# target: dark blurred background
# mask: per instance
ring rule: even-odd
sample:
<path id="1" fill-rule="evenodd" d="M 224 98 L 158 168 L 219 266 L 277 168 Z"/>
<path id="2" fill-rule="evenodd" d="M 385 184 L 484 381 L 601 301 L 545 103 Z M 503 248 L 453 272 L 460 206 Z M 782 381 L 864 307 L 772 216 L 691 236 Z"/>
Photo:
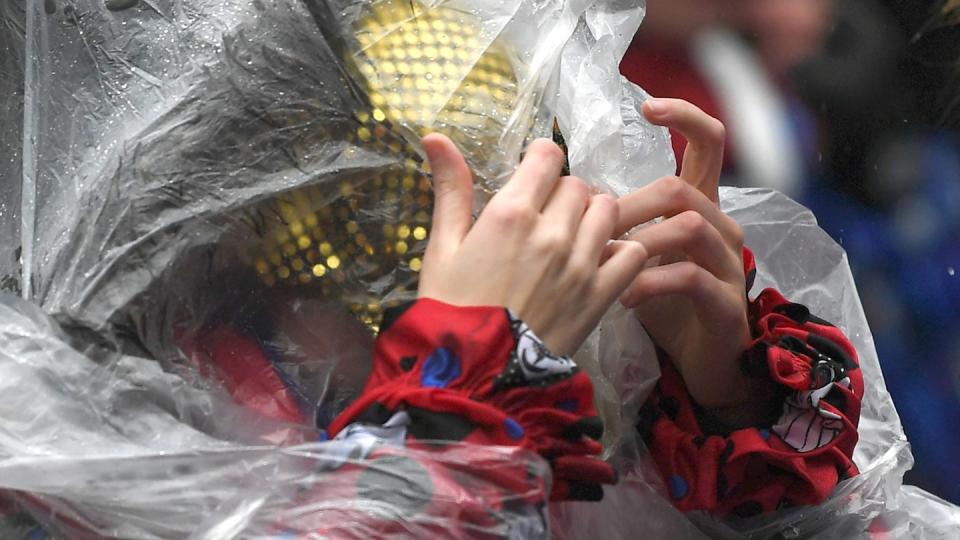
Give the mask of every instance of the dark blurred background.
<path id="1" fill-rule="evenodd" d="M 847 250 L 885 374 L 917 461 L 905 482 L 918 485 L 953 502 L 960 503 L 960 187 L 960 79 L 960 17 L 949 13 L 956 0 L 648 0 L 648 16 L 622 63 L 621 72 L 656 96 L 686 98 L 725 122 L 729 130 L 724 182 L 732 185 L 773 187 L 787 193 L 814 210 L 822 226 Z M 675 146 L 681 151 L 684 141 L 675 135 Z"/>

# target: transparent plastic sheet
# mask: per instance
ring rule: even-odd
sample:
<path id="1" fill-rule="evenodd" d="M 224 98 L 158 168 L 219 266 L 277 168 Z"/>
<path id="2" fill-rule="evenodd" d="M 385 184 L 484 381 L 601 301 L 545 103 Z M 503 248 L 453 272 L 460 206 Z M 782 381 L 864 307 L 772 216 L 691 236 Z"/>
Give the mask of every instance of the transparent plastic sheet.
<path id="1" fill-rule="evenodd" d="M 642 116 L 640 106 L 648 96 L 641 88 L 628 82 L 619 72 L 619 63 L 634 33 L 628 29 L 637 27 L 646 11 L 627 2 L 595 3 L 585 11 L 563 52 L 556 92 L 557 102 L 555 112 L 559 124 L 567 139 L 571 172 L 604 186 L 614 194 L 623 195 L 646 183 L 676 171 L 675 157 L 670 149 L 669 134 L 666 130 L 652 125 Z"/>
<path id="2" fill-rule="evenodd" d="M 193 0 L 188 2 L 51 0 L 28 6 L 27 81 L 23 189 L 30 197 L 24 221 L 26 293 L 41 309 L 4 297 L 2 359 L 9 372 L 2 416 L 24 420 L 2 427 L 0 489 L 9 490 L 4 502 L 39 519 L 52 532 L 69 537 L 171 538 L 269 537 L 283 530 L 330 532 L 337 537 L 369 537 L 362 514 L 392 515 L 396 537 L 431 535 L 534 538 L 546 536 L 546 469 L 541 459 L 512 450 L 452 446 L 432 451 L 397 450 L 441 477 L 428 508 L 412 512 L 425 484 L 411 480 L 394 499 L 350 493 L 351 475 L 338 471 L 303 477 L 345 453 L 340 443 L 302 445 L 319 439 L 324 425 L 355 397 L 369 369 L 374 321 L 383 304 L 408 298 L 425 242 L 424 170 L 416 141 L 425 130 L 447 131 L 464 150 L 478 178 L 478 206 L 515 165 L 525 140 L 549 133 L 556 111 L 560 59 L 582 16 L 605 23 L 603 45 L 623 49 L 639 22 L 642 6 L 598 7 L 586 2 L 468 2 L 419 4 L 385 1 L 336 5 L 318 2 Z M 212 342 L 225 336 L 257 343 L 266 360 L 239 381 L 223 374 Z M 433 48 L 446 59 L 441 39 L 461 40 L 454 59 L 438 66 L 412 57 Z M 378 254 L 394 249 L 375 269 L 356 263 L 363 233 Z M 625 88 L 609 55 L 611 77 L 593 92 L 620 101 Z M 249 382 L 272 377 L 284 382 L 251 398 Z M 284 282 L 305 261 L 313 282 Z M 403 69 L 413 72 L 411 88 L 384 75 Z M 570 135 L 576 138 L 583 114 L 572 110 Z M 664 156 L 670 154 L 664 129 L 645 127 L 658 133 Z M 510 479 L 530 477 L 531 487 L 518 491 Z M 381 470 L 383 477 L 407 475 L 392 465 Z M 375 197 L 392 189 L 397 200 Z M 352 454 L 348 465 L 368 466 Z M 349 234 L 355 246 L 336 244 Z M 447 86 L 432 85 L 438 73 Z"/>
<path id="3" fill-rule="evenodd" d="M 176 376 L 162 372 L 153 360 L 137 356 L 77 349 L 73 340 L 35 306 L 7 294 L 0 296 L 0 382 L 4 398 L 0 403 L 0 485 L 4 499 L 28 510 L 52 532 L 71 538 L 270 538 L 314 532 L 338 538 L 362 538 L 390 534 L 408 538 L 441 533 L 448 537 L 544 537 L 547 464 L 536 456 L 517 449 L 452 445 L 420 450 L 353 441 L 334 441 L 281 448 L 251 443 L 254 438 L 283 426 L 261 422 L 224 396 L 192 388 Z M 230 441 L 211 436 L 210 424 L 230 425 Z M 521 490 L 514 479 L 519 470 L 526 480 Z"/>
<path id="4" fill-rule="evenodd" d="M 554 115 L 571 141 L 617 140 L 617 133 L 630 132 L 631 160 L 585 161 L 573 146 L 571 167 L 623 195 L 629 187 L 617 179 L 628 166 L 634 182 L 649 181 L 674 169 L 666 130 L 649 125 L 637 111 L 643 92 L 622 80 L 616 66 L 644 12 L 635 2 L 482 2 L 437 4 L 436 16 L 393 0 L 362 3 L 204 1 L 158 5 L 78 0 L 31 7 L 31 71 L 28 175 L 24 190 L 36 195 L 24 255 L 33 299 L 61 320 L 143 348 L 170 370 L 203 387 L 212 385 L 196 368 L 208 360 L 195 344 L 223 325 L 260 341 L 272 354 L 272 367 L 296 383 L 293 400 L 316 416 L 302 419 L 324 425 L 355 396 L 366 376 L 372 337 L 347 312 L 371 326 L 384 305 L 409 299 L 424 246 L 429 205 L 416 139 L 425 130 L 447 131 L 464 150 L 478 177 L 478 205 L 516 162 L 524 139 L 548 132 Z M 617 415 L 628 387 L 650 387 L 653 376 L 612 374 L 603 384 L 604 408 Z M 601 351 L 595 340 L 577 359 L 599 378 L 599 361 L 617 362 L 610 346 Z M 615 104 L 612 116 L 576 103 Z M 273 286 L 295 278 L 311 282 L 304 288 Z M 432 47 L 444 62 L 416 61 Z M 607 439 L 616 440 L 620 424 L 613 422 Z M 394 189 L 397 200 L 377 198 Z"/>
<path id="5" fill-rule="evenodd" d="M 131 5 L 114 11 L 98 0 L 62 1 L 50 15 L 38 5 L 31 6 L 32 68 L 34 73 L 31 108 L 27 191 L 36 194 L 24 253 L 31 296 L 52 312 L 63 313 L 90 326 L 102 326 L 184 252 L 194 246 L 231 244 L 230 233 L 245 239 L 251 231 L 224 221 L 243 221 L 235 209 L 254 206 L 268 196 L 301 187 L 316 188 L 308 198 L 312 207 L 333 207 L 345 198 L 336 191 L 342 181 L 361 191 L 374 171 L 388 180 L 416 150 L 416 135 L 430 129 L 448 132 L 465 151 L 486 192 L 491 191 L 515 163 L 524 141 L 534 134 L 548 134 L 552 118 L 541 114 L 556 99 L 545 88 L 556 73 L 559 56 L 588 2 L 445 2 L 441 12 L 455 15 L 436 21 L 458 29 L 448 32 L 455 57 L 434 71 L 430 63 L 410 58 L 414 49 L 431 47 L 443 54 L 441 43 L 421 41 L 403 2 L 348 3 L 329 6 L 331 14 L 313 13 L 325 26 L 329 45 L 299 2 L 281 2 L 275 11 L 266 4 L 242 0 L 147 4 L 107 2 L 107 6 Z M 403 266 L 424 248 L 419 241 L 408 246 L 410 256 L 366 285 L 386 301 L 404 298 L 400 289 L 411 280 Z M 415 44 L 399 59 L 393 39 L 412 36 Z M 489 61 L 488 78 L 471 76 L 482 61 Z M 633 30 L 617 34 L 622 50 Z M 415 189 L 404 185 L 398 194 L 419 196 Z M 388 135 L 377 137 L 375 128 L 388 125 Z M 192 239 L 172 247 L 171 237 Z M 363 143 L 377 138 L 387 149 Z M 417 181 L 422 176 L 418 161 L 414 166 Z M 416 92 L 403 85 L 417 80 Z M 410 76 L 418 68 L 429 72 Z"/>
<path id="6" fill-rule="evenodd" d="M 0 290 L 20 291 L 20 268 L 19 257 L 21 186 L 22 159 L 21 155 L 22 143 L 26 14 L 23 0 L 11 0 L 0 3 L 0 240 Z"/>
<path id="7" fill-rule="evenodd" d="M 6 334 L 22 354 L 69 356 L 72 361 L 35 361 L 13 391 L 22 398 L 5 414 L 37 419 L 5 439 L 0 488 L 20 491 L 13 502 L 61 533 L 82 537 L 88 529 L 114 538 L 270 536 L 284 523 L 351 522 L 344 514 L 324 514 L 350 505 L 326 486 L 329 474 L 310 481 L 321 491 L 319 499 L 297 499 L 304 470 L 322 466 L 337 449 L 321 444 L 279 449 L 268 446 L 317 440 L 320 427 L 353 398 L 365 377 L 372 337 L 365 323 L 374 310 L 358 301 L 409 299 L 414 261 L 426 242 L 415 234 L 418 219 L 389 204 L 363 206 L 357 226 L 395 222 L 410 229 L 404 237 L 396 226 L 390 244 L 404 239 L 407 251 L 357 289 L 328 294 L 285 291 L 267 284 L 255 261 L 243 259 L 264 230 L 297 236 L 290 227 L 342 202 L 379 180 L 401 186 L 409 172 L 417 189 L 424 173 L 415 141 L 425 127 L 445 131 L 478 112 L 449 98 L 421 103 L 415 116 L 390 118 L 390 99 L 401 100 L 374 45 L 389 36 L 366 19 L 367 3 L 342 3 L 317 16 L 324 4 L 274 1 L 106 2 L 78 0 L 30 5 L 24 190 L 35 202 L 23 223 L 29 295 L 70 331 L 64 335 L 35 309 L 8 299 L 7 317 L 33 329 Z M 572 538 L 650 533 L 692 537 L 691 520 L 710 535 L 843 534 L 882 518 L 903 530 L 949 531 L 952 507 L 898 488 L 911 459 L 894 409 L 882 385 L 872 345 L 843 256 L 802 209 L 771 193 L 726 191 L 725 201 L 744 224 L 760 262 L 803 260 L 800 266 L 767 267 L 774 282 L 789 296 L 844 325 L 863 355 L 869 390 L 857 460 L 865 474 L 844 484 L 825 506 L 735 525 L 675 512 L 631 433 L 635 412 L 658 375 L 650 344 L 628 313 L 613 311 L 576 358 L 594 378 L 607 427 L 607 456 L 621 468 L 623 480 L 600 505 L 572 504 L 555 507 L 555 532 Z M 570 144 L 571 171 L 621 194 L 674 168 L 664 130 L 646 125 L 638 111 L 644 93 L 621 80 L 615 66 L 642 14 L 642 8 L 611 2 L 544 2 L 473 3 L 443 24 L 481 20 L 464 62 L 514 80 L 500 83 L 517 94 L 484 102 L 483 125 L 466 125 L 459 143 L 479 176 L 478 205 L 512 167 L 526 138 L 547 133 L 554 116 Z M 265 370 L 293 383 L 275 397 L 310 415 L 289 417 L 280 409 L 235 406 L 237 391 L 203 368 L 211 352 L 197 345 L 225 327 L 257 341 L 272 359 Z M 497 535 L 543 536 L 543 516 L 536 488 L 529 499 L 501 512 Z M 461 530 L 448 507 L 414 520 L 397 504 L 408 537 Z M 472 490 L 511 497 L 487 472 L 526 460 L 542 479 L 543 462 L 490 449 L 491 470 L 475 476 Z M 455 468 L 465 457 L 454 448 L 417 460 Z M 471 70 L 444 74 L 460 86 L 485 82 Z M 377 93 L 383 97 L 387 134 L 378 136 Z M 384 1 L 395 31 L 411 21 Z M 296 270 L 279 242 L 285 269 Z M 363 65 L 378 58 L 373 77 Z M 329 254 L 317 251 L 332 275 Z M 55 399 L 35 400 L 48 390 Z M 271 276 L 280 268 L 267 259 Z M 795 257 L 776 258 L 782 248 Z"/>

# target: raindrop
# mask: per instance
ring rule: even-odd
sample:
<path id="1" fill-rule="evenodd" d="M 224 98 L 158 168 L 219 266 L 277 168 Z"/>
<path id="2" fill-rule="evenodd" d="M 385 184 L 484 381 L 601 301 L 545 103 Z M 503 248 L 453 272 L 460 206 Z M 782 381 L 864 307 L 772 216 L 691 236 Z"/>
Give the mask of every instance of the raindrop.
<path id="1" fill-rule="evenodd" d="M 44 7 L 46 14 L 51 15 L 56 13 L 57 9 L 56 0 L 44 0 Z"/>

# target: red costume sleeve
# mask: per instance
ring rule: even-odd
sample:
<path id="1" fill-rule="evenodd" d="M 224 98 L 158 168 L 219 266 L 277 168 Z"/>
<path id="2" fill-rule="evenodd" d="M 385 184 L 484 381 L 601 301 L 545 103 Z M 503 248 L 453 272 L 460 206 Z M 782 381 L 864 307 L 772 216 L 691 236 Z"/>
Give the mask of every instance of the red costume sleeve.
<path id="1" fill-rule="evenodd" d="M 554 356 L 524 323 L 504 309 L 493 307 L 456 307 L 429 299 L 421 299 L 400 312 L 395 312 L 386 317 L 377 343 L 373 370 L 363 394 L 329 428 L 333 437 L 350 424 L 381 425 L 399 411 L 411 417 L 406 439 L 456 441 L 484 444 L 519 446 L 538 453 L 550 462 L 554 475 L 553 499 L 599 499 L 602 495 L 601 484 L 614 482 L 615 474 L 611 467 L 594 457 L 603 449 L 598 441 L 604 429 L 595 411 L 591 381 L 569 358 Z"/>
<path id="2" fill-rule="evenodd" d="M 641 411 L 638 427 L 655 460 L 675 506 L 684 511 L 707 510 L 723 515 L 747 517 L 791 506 L 822 503 L 838 482 L 859 472 L 851 459 L 858 438 L 857 427 L 864 388 L 855 350 L 839 329 L 811 315 L 805 306 L 791 303 L 776 291 L 767 288 L 749 306 L 754 341 L 742 359 L 742 369 L 773 396 L 769 419 L 746 429 L 727 429 L 693 401 L 671 360 L 661 357 L 662 378 Z M 744 259 L 749 291 L 756 271 L 752 254 L 745 250 Z"/>

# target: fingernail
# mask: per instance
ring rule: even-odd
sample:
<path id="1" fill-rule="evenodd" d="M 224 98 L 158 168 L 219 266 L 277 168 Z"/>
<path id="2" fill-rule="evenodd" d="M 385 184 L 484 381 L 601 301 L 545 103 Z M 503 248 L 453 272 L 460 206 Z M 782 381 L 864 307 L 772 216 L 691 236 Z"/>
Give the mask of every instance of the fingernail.
<path id="1" fill-rule="evenodd" d="M 658 100 L 654 99 L 649 99 L 646 103 L 647 108 L 649 113 L 656 115 L 661 115 L 667 113 L 667 108 L 666 104 Z"/>

